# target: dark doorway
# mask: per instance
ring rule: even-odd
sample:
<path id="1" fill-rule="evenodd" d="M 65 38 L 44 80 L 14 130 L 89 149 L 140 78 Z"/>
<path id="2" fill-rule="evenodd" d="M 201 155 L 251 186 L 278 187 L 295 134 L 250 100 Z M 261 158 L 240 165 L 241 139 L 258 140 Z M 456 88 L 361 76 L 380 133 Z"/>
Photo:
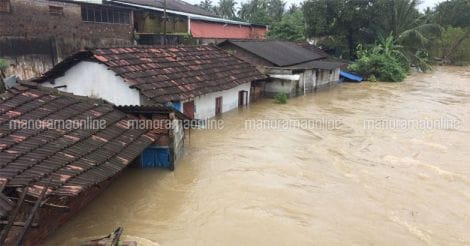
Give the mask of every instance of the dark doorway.
<path id="1" fill-rule="evenodd" d="M 183 103 L 183 113 L 191 119 L 194 119 L 194 101 L 191 101 Z"/>
<path id="2" fill-rule="evenodd" d="M 215 100 L 215 115 L 220 115 L 222 112 L 222 97 L 217 97 Z"/>
<path id="3" fill-rule="evenodd" d="M 241 107 L 245 107 L 243 106 L 247 105 L 248 101 L 248 91 L 239 91 L 238 98 L 238 106 Z"/>

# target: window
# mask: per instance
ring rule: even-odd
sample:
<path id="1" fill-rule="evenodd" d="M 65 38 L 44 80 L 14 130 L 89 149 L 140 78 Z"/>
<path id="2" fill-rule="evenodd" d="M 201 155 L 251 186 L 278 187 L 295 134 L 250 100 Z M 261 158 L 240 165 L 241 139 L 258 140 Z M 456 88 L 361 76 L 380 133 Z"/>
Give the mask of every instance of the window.
<path id="1" fill-rule="evenodd" d="M 0 12 L 4 12 L 9 13 L 11 10 L 11 5 L 10 0 L 0 0 Z"/>
<path id="2" fill-rule="evenodd" d="M 63 9 L 64 11 L 63 7 L 53 6 L 49 6 L 49 13 L 52 15 L 58 15 L 62 16 L 64 14 Z"/>
<path id="3" fill-rule="evenodd" d="M 124 24 L 130 24 L 130 12 L 128 11 L 105 7 L 97 6 L 82 6 L 81 13 L 82 21 L 93 22 L 103 23 Z"/>

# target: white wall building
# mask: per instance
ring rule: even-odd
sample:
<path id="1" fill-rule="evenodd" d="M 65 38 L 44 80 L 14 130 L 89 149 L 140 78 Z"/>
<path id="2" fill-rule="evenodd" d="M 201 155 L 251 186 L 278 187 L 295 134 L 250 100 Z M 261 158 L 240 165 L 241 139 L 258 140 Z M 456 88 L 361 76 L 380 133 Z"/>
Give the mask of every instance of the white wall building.
<path id="1" fill-rule="evenodd" d="M 248 104 L 250 100 L 251 82 L 266 78 L 253 67 L 222 50 L 211 46 L 172 48 L 139 47 L 130 49 L 112 48 L 79 53 L 72 57 L 66 59 L 41 77 L 38 81 L 42 82 L 44 86 L 51 87 L 78 95 L 104 99 L 116 105 L 121 106 L 131 105 L 136 106 L 147 106 L 157 104 L 170 105 L 191 118 L 204 120 Z M 209 60 L 198 61 L 184 54 L 190 49 L 191 53 L 199 52 L 204 53 L 199 57 L 205 57 Z M 200 63 L 211 63 L 214 67 L 208 66 L 200 67 Z M 154 61 L 148 58 L 152 52 Z"/>

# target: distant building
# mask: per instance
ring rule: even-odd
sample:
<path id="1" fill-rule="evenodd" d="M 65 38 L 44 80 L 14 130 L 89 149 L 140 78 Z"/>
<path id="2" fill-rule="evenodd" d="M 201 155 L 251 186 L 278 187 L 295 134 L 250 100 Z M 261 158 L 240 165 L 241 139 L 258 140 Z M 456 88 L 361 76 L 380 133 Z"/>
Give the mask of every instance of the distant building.
<path id="1" fill-rule="evenodd" d="M 144 46 L 94 49 L 78 53 L 66 59 L 38 79 L 44 86 L 59 88 L 59 90 L 90 97 L 101 98 L 120 106 L 149 106 L 159 104 L 171 105 L 176 109 L 193 119 L 207 119 L 249 103 L 252 82 L 265 79 L 264 75 L 251 65 L 214 46 L 178 46 L 172 47 Z"/>
<path id="2" fill-rule="evenodd" d="M 305 48 L 298 44 L 286 41 L 268 40 L 227 40 L 217 45 L 231 54 L 257 67 L 258 69 L 269 77 L 267 82 L 258 86 L 258 90 L 264 90 L 264 95 L 269 96 L 273 96 L 281 92 L 286 93 L 290 96 L 296 96 L 328 86 L 339 81 L 340 67 L 343 64 L 333 61 L 326 60 L 327 54 L 319 50 Z"/>
<path id="3" fill-rule="evenodd" d="M 52 67 L 66 57 L 86 47 L 91 47 L 115 45 L 133 45 L 133 33 L 132 12 L 129 8 L 63 0 L 0 0 L 0 57 L 7 60 L 10 65 L 7 71 L 7 75 L 15 75 L 24 80 L 39 75 Z"/>
<path id="4" fill-rule="evenodd" d="M 264 38 L 267 30 L 266 26 L 222 19 L 203 9 L 180 0 L 167 0 L 167 8 L 166 35 L 164 35 L 163 6 L 163 1 L 147 0 L 110 0 L 106 1 L 84 0 L 80 1 L 64 0 L 0 0 L 0 58 L 5 59 L 10 65 L 6 72 L 7 76 L 15 75 L 22 79 L 28 79 L 39 75 L 50 69 L 65 58 L 86 48 L 117 46 L 127 46 L 137 44 L 157 45 L 163 43 L 172 45 L 194 43 L 204 44 L 213 43 L 227 38 L 250 39 Z"/>
<path id="5" fill-rule="evenodd" d="M 194 40 L 199 44 L 203 44 L 216 43 L 226 39 L 264 39 L 267 31 L 267 26 L 238 21 L 223 19 L 208 11 L 199 7 L 180 0 L 167 0 L 166 11 L 168 18 L 166 24 L 167 39 L 166 43 L 174 44 L 181 43 L 190 38 Z M 165 5 L 163 0 L 108 0 L 106 3 L 118 6 L 133 8 L 133 17 L 136 36 L 139 44 L 162 44 L 164 29 L 164 21 L 163 14 Z"/>
<path id="6" fill-rule="evenodd" d="M 43 88 L 33 84 L 23 84 L 12 88 L 0 96 L 0 209 L 0 220 L 11 221 L 15 224 L 4 223 L 0 228 L 0 245 L 37 245 L 61 225 L 97 196 L 123 169 L 134 163 L 139 164 L 157 156 L 145 156 L 151 154 L 156 145 L 168 144 L 169 131 L 161 128 L 141 129 L 131 124 L 150 112 L 153 117 L 158 116 L 166 120 L 173 111 L 163 106 L 148 108 L 139 112 L 128 109 L 133 114 L 139 117 L 124 113 L 116 109 L 112 105 L 101 100 L 79 97 L 49 88 Z M 20 234 L 25 231 L 23 241 L 19 244 Z M 170 135 L 180 135 L 176 132 Z"/>

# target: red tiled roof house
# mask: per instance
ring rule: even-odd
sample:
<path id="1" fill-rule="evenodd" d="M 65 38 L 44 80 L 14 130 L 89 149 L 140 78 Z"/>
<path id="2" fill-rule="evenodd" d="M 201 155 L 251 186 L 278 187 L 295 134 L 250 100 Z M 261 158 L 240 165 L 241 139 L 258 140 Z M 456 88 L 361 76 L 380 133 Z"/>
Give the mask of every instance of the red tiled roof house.
<path id="1" fill-rule="evenodd" d="M 132 47 L 94 49 L 78 53 L 64 60 L 37 80 L 47 87 L 54 87 L 73 94 L 104 99 L 116 105 L 132 105 L 137 106 L 161 104 L 171 105 L 191 118 L 198 119 L 205 119 L 250 103 L 251 82 L 266 78 L 255 67 L 214 46 L 182 46 L 172 47 L 134 46 Z"/>
<path id="2" fill-rule="evenodd" d="M 19 85 L 0 95 L 0 220 L 7 222 L 0 226 L 0 245 L 37 245 L 48 235 L 99 194 L 102 189 L 107 186 L 114 177 L 130 164 L 148 147 L 165 137 L 166 133 L 152 129 L 138 129 L 129 124 L 138 118 L 115 109 L 112 104 L 58 92 L 49 88 L 34 87 Z M 72 128 L 69 122 L 75 122 Z"/>

